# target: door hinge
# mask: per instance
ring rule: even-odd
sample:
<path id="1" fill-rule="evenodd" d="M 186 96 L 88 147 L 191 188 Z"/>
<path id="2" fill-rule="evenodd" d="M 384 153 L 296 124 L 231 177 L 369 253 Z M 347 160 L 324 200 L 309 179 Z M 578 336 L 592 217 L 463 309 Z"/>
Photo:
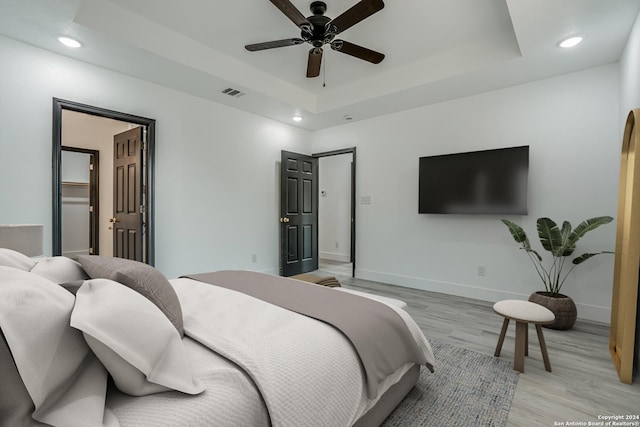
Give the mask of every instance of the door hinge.
<path id="1" fill-rule="evenodd" d="M 94 169 L 94 165 L 95 164 L 91 163 L 89 165 L 89 170 L 93 171 Z"/>
<path id="2" fill-rule="evenodd" d="M 145 205 L 140 205 L 140 213 L 143 213 L 144 215 L 145 211 Z"/>
<path id="3" fill-rule="evenodd" d="M 93 254 L 94 252 L 94 250 L 91 246 L 89 249 L 89 254 Z"/>
<path id="4" fill-rule="evenodd" d="M 94 210 L 94 208 L 91 204 L 89 207 L 89 212 L 93 212 Z"/>

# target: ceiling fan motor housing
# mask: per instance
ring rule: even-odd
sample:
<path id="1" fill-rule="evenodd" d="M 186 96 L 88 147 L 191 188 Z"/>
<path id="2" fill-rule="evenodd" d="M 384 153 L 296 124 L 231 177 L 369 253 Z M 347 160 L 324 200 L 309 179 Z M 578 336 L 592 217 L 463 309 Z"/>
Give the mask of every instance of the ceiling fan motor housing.
<path id="1" fill-rule="evenodd" d="M 323 15 L 326 11 L 327 7 L 325 2 L 321 1 L 315 1 L 310 4 L 310 8 L 311 12 L 315 15 Z"/>
<path id="2" fill-rule="evenodd" d="M 310 4 L 310 9 L 313 15 L 306 18 L 313 25 L 312 34 L 302 30 L 301 36 L 305 41 L 317 48 L 321 47 L 323 44 L 331 42 L 335 36 L 334 34 L 327 33 L 327 25 L 331 20 L 331 18 L 324 16 L 327 8 L 326 3 L 322 1 L 315 1 Z"/>

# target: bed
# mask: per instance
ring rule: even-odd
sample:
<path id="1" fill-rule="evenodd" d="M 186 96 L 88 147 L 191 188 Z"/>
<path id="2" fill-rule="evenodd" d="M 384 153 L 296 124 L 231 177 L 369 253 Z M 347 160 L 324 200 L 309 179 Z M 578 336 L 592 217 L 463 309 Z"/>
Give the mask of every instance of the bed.
<path id="1" fill-rule="evenodd" d="M 225 271 L 191 275 L 169 280 L 151 266 L 111 257 L 83 256 L 76 261 L 61 257 L 32 258 L 8 249 L 0 250 L 0 425 L 119 426 L 367 426 L 379 425 L 416 383 L 421 368 L 432 370 L 435 362 L 429 343 L 411 317 L 391 301 L 369 298 L 301 281 L 246 271 Z"/>

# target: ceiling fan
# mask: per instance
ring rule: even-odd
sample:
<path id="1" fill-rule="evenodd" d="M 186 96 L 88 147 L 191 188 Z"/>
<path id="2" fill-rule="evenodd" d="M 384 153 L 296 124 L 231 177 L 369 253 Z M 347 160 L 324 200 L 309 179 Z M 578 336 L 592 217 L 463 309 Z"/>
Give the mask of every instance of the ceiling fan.
<path id="1" fill-rule="evenodd" d="M 288 0 L 269 0 L 301 30 L 301 38 L 293 38 L 246 45 L 245 48 L 250 51 L 257 51 L 301 44 L 305 42 L 314 46 L 309 50 L 306 78 L 317 77 L 320 72 L 324 44 L 330 44 L 332 49 L 375 64 L 380 63 L 386 55 L 343 40 L 335 39 L 335 36 L 384 8 L 383 0 L 362 0 L 334 19 L 324 16 L 327 8 L 326 3 L 322 1 L 313 1 L 309 7 L 313 15 L 305 18 L 299 10 Z"/>

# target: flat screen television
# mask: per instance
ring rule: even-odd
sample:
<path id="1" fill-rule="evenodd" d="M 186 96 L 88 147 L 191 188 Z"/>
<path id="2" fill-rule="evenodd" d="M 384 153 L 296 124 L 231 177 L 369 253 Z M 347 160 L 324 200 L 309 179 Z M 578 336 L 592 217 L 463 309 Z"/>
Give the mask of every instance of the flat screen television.
<path id="1" fill-rule="evenodd" d="M 529 152 L 529 146 L 519 146 L 506 148 L 424 157 L 419 158 L 419 214 L 508 214 L 520 215 L 527 214 L 527 203 Z"/>

